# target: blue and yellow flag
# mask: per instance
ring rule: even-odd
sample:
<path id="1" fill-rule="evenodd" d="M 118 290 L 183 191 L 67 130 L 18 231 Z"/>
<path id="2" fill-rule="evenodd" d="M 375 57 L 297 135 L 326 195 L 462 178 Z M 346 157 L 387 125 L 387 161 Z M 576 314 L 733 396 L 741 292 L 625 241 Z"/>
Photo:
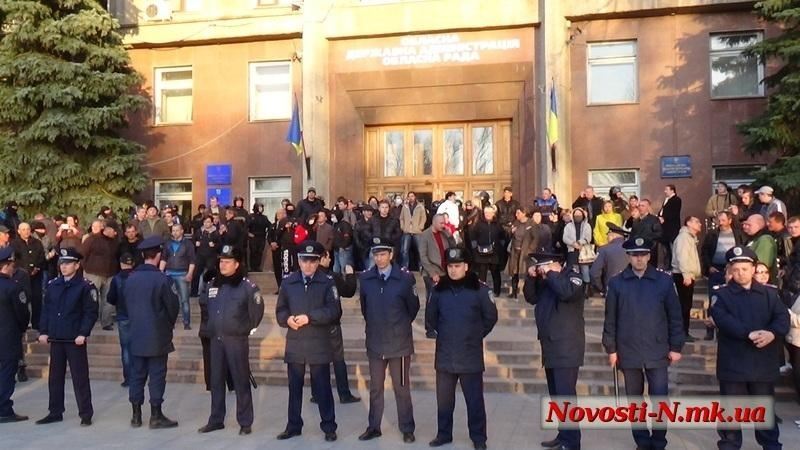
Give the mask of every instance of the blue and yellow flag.
<path id="1" fill-rule="evenodd" d="M 292 117 L 286 140 L 286 141 L 292 144 L 298 156 L 304 154 L 304 148 L 303 137 L 299 114 L 299 106 L 296 98 L 295 97 L 293 107 Z"/>
<path id="2" fill-rule="evenodd" d="M 557 98 L 554 83 L 551 87 L 550 98 L 550 105 L 548 119 L 547 134 L 547 138 L 551 148 L 555 149 L 556 144 L 559 139 L 559 123 L 557 107 Z"/>

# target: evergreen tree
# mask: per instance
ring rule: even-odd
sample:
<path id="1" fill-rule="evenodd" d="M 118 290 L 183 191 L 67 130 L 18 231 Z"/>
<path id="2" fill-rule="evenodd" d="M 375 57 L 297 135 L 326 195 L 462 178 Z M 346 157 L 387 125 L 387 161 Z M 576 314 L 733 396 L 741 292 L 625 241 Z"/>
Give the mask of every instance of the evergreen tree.
<path id="1" fill-rule="evenodd" d="M 748 55 L 757 56 L 761 62 L 771 61 L 780 64 L 779 69 L 764 79 L 766 87 L 770 89 L 766 110 L 759 116 L 749 121 L 739 124 L 738 128 L 745 138 L 745 151 L 753 155 L 774 152 L 778 158 L 765 172 L 758 174 L 759 182 L 771 185 L 795 202 L 800 191 L 800 0 L 764 0 L 755 4 L 756 12 L 762 20 L 781 27 L 781 34 L 764 40 L 748 49 Z"/>
<path id="2" fill-rule="evenodd" d="M 139 144 L 121 137 L 118 131 L 126 126 L 129 115 L 147 105 L 146 99 L 137 92 L 143 78 L 132 69 L 118 29 L 119 25 L 96 0 L 53 0 L 31 1 L 0 0 L 0 120 L 0 199 L 4 201 L 16 200 L 28 217 L 38 211 L 53 213 L 74 213 L 86 218 L 95 214 L 102 205 L 108 205 L 123 215 L 132 204 L 131 196 L 145 187 L 147 178 L 142 167 L 145 149 Z"/>

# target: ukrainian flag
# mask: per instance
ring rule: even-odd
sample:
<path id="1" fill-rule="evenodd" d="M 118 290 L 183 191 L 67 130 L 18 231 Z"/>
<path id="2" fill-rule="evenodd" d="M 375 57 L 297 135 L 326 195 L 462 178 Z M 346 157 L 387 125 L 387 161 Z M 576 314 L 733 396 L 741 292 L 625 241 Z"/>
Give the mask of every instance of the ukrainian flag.
<path id="1" fill-rule="evenodd" d="M 293 107 L 292 117 L 286 140 L 286 141 L 292 144 L 298 156 L 304 154 L 304 148 L 303 137 L 299 114 L 299 106 L 296 98 L 295 97 Z"/>
<path id="2" fill-rule="evenodd" d="M 552 150 L 555 151 L 557 143 L 559 139 L 559 127 L 557 107 L 557 99 L 554 83 L 551 87 L 550 96 L 550 105 L 547 128 L 547 138 Z"/>

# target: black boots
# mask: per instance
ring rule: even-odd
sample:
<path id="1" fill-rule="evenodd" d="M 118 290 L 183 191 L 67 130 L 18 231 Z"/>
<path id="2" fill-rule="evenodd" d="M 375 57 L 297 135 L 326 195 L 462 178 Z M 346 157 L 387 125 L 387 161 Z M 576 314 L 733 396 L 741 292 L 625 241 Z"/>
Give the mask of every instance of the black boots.
<path id="1" fill-rule="evenodd" d="M 163 415 L 161 405 L 151 405 L 151 415 L 149 425 L 150 429 L 160 429 L 177 427 L 179 422 L 173 421 Z"/>
<path id="2" fill-rule="evenodd" d="M 17 376 L 17 381 L 20 382 L 27 382 L 29 378 L 26 372 L 26 366 L 22 365 L 23 366 L 19 366 Z"/>
<path id="3" fill-rule="evenodd" d="M 714 340 L 715 332 L 715 328 L 711 327 L 706 327 L 706 335 L 704 336 L 704 340 L 706 341 L 710 341 Z"/>
<path id="4" fill-rule="evenodd" d="M 137 428 L 142 426 L 142 413 L 141 404 L 132 403 L 132 412 L 131 427 Z"/>

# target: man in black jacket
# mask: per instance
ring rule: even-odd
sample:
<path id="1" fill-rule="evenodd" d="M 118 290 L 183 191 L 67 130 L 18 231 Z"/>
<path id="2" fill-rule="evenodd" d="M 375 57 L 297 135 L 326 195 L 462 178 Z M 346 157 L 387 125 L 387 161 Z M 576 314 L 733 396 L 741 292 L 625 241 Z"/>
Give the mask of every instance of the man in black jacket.
<path id="1" fill-rule="evenodd" d="M 578 198 L 573 202 L 572 207 L 573 209 L 580 208 L 587 212 L 587 217 L 592 228 L 594 229 L 597 215 L 602 214 L 603 204 L 604 202 L 602 198 L 595 196 L 593 186 L 587 186 Z"/>
<path id="2" fill-rule="evenodd" d="M 374 265 L 370 249 L 372 240 L 374 217 L 374 211 L 372 207 L 368 205 L 364 205 L 361 209 L 362 218 L 356 224 L 354 228 L 355 243 L 356 245 L 355 253 L 357 254 L 362 270 L 370 270 Z"/>
<path id="3" fill-rule="evenodd" d="M 330 380 L 330 364 L 334 358 L 330 334 L 331 326 L 340 320 L 342 312 L 338 293 L 334 279 L 318 270 L 320 258 L 325 249 L 318 242 L 306 241 L 298 245 L 298 256 L 300 269 L 284 279 L 279 292 L 276 307 L 276 319 L 279 326 L 290 329 L 287 333 L 284 360 L 287 364 L 289 396 L 288 409 L 288 422 L 285 430 L 277 436 L 277 440 L 286 440 L 300 435 L 303 427 L 302 413 L 302 396 L 306 364 L 311 372 L 312 394 L 317 401 L 321 418 L 320 426 L 325 435 L 325 441 L 332 442 L 337 439 L 334 403 Z"/>
<path id="4" fill-rule="evenodd" d="M 542 253 L 533 253 L 531 257 L 532 266 L 528 270 L 526 281 L 523 288 L 525 300 L 535 306 L 534 312 L 538 335 L 542 350 L 542 361 L 545 371 L 549 394 L 553 396 L 564 396 L 575 397 L 579 368 L 584 362 L 585 338 L 583 281 L 579 273 L 563 268 L 561 264 L 562 255 Z M 579 429 L 560 428 L 556 439 L 541 442 L 542 447 L 563 450 L 576 450 L 580 448 L 581 433 Z"/>
<path id="5" fill-rule="evenodd" d="M 306 223 L 310 217 L 314 217 L 320 211 L 324 208 L 324 204 L 316 195 L 316 191 L 314 187 L 310 187 L 307 192 L 307 197 L 297 203 L 297 210 L 296 214 L 301 223 Z"/>
<path id="6" fill-rule="evenodd" d="M 672 244 L 679 233 L 682 223 L 681 213 L 682 205 L 682 199 L 677 195 L 676 186 L 669 184 L 664 188 L 665 200 L 658 214 L 658 218 L 662 225 L 662 235 L 660 243 L 663 245 L 664 253 L 664 263 L 666 267 L 671 267 L 672 255 Z"/>
<path id="7" fill-rule="evenodd" d="M 20 343 L 29 322 L 29 313 L 26 295 L 21 286 L 12 279 L 15 268 L 13 249 L 9 247 L 0 249 L 0 423 L 7 423 L 25 421 L 28 417 L 19 415 L 14 412 L 11 398 L 14 392 L 18 364 L 22 354 Z"/>
<path id="8" fill-rule="evenodd" d="M 30 224 L 23 222 L 18 225 L 17 236 L 10 242 L 15 252 L 16 262 L 16 266 L 21 269 L 26 271 L 30 277 L 32 292 L 32 297 L 29 301 L 31 306 L 31 320 L 32 328 L 38 330 L 39 326 L 42 304 L 42 281 L 43 271 L 46 265 L 46 260 L 44 248 L 41 242 L 32 236 Z"/>
<path id="9" fill-rule="evenodd" d="M 253 207 L 253 212 L 248 221 L 248 231 L 250 251 L 249 256 L 249 267 L 251 272 L 261 272 L 263 255 L 266 244 L 268 231 L 271 226 L 270 222 L 264 214 L 264 205 L 260 203 L 255 203 Z"/>
<path id="10" fill-rule="evenodd" d="M 652 243 L 655 249 L 656 243 L 661 241 L 663 234 L 663 229 L 659 218 L 652 214 L 651 203 L 649 199 L 641 199 L 638 206 L 638 218 L 635 213 L 629 220 L 631 232 L 630 238 L 641 238 Z M 655 267 L 657 266 L 656 258 L 650 258 L 650 264 Z"/>
<path id="11" fill-rule="evenodd" d="M 377 237 L 392 244 L 395 250 L 393 253 L 398 253 L 399 246 L 402 235 L 402 231 L 399 220 L 390 215 L 390 205 L 388 201 L 384 200 L 379 203 L 378 215 L 372 219 L 372 231 L 371 238 Z"/>
<path id="12" fill-rule="evenodd" d="M 606 297 L 605 318 L 602 342 L 609 357 L 609 363 L 615 370 L 621 369 L 624 376 L 626 394 L 630 396 L 643 396 L 645 376 L 650 396 L 666 396 L 668 392 L 668 366 L 680 360 L 685 337 L 681 307 L 673 281 L 669 275 L 654 268 L 648 264 L 651 254 L 652 243 L 642 238 L 631 238 L 622 245 L 630 257 L 630 266 L 609 280 Z M 652 433 L 645 428 L 632 431 L 637 448 L 660 450 L 667 448 L 666 429 L 653 429 Z"/>
<path id="13" fill-rule="evenodd" d="M 453 415 L 456 385 L 460 380 L 467 407 L 469 434 L 476 450 L 485 450 L 487 441 L 486 416 L 483 394 L 483 373 L 485 369 L 483 354 L 483 340 L 492 330 L 498 319 L 497 307 L 487 285 L 480 283 L 475 272 L 469 272 L 465 251 L 459 248 L 453 248 L 446 251 L 447 273 L 434 288 L 426 308 L 425 319 L 426 331 L 436 337 L 436 353 L 435 360 L 438 414 L 438 432 L 430 446 L 437 447 L 452 442 Z"/>
<path id="14" fill-rule="evenodd" d="M 414 276 L 391 262 L 395 243 L 374 236 L 372 250 L 376 267 L 360 274 L 360 298 L 362 314 L 365 320 L 366 346 L 370 370 L 370 394 L 369 425 L 365 432 L 358 437 L 361 441 L 370 440 L 381 436 L 381 427 L 384 405 L 384 383 L 387 366 L 392 379 L 398 413 L 398 424 L 405 443 L 415 442 L 414 432 L 415 428 L 410 388 L 410 361 L 414 350 L 412 324 L 420 308 L 419 299 L 417 295 Z"/>
<path id="15" fill-rule="evenodd" d="M 197 432 L 206 433 L 224 428 L 224 420 L 226 412 L 226 380 L 229 372 L 236 390 L 237 410 L 237 421 L 240 426 L 240 435 L 250 435 L 253 421 L 253 405 L 250 384 L 249 349 L 249 337 L 261 322 L 264 312 L 264 304 L 258 287 L 243 275 L 243 261 L 242 254 L 232 246 L 224 246 L 219 256 L 219 273 L 203 292 L 200 302 L 208 306 L 207 324 L 206 328 L 210 341 L 210 361 L 211 413 L 206 425 L 200 428 Z"/>
<path id="16" fill-rule="evenodd" d="M 778 347 L 776 338 L 785 336 L 789 330 L 790 324 L 788 310 L 779 297 L 778 291 L 772 287 L 759 284 L 753 279 L 757 257 L 754 251 L 744 246 L 737 246 L 728 251 L 727 258 L 731 268 L 732 279 L 729 283 L 716 289 L 712 297 L 711 315 L 718 329 L 717 372 L 721 396 L 773 396 L 775 382 L 779 373 Z M 756 440 L 764 449 L 781 449 L 778 426 L 776 422 L 771 429 L 755 429 Z M 720 440 L 718 444 L 721 449 L 739 449 L 742 445 L 742 429 L 718 429 Z"/>

